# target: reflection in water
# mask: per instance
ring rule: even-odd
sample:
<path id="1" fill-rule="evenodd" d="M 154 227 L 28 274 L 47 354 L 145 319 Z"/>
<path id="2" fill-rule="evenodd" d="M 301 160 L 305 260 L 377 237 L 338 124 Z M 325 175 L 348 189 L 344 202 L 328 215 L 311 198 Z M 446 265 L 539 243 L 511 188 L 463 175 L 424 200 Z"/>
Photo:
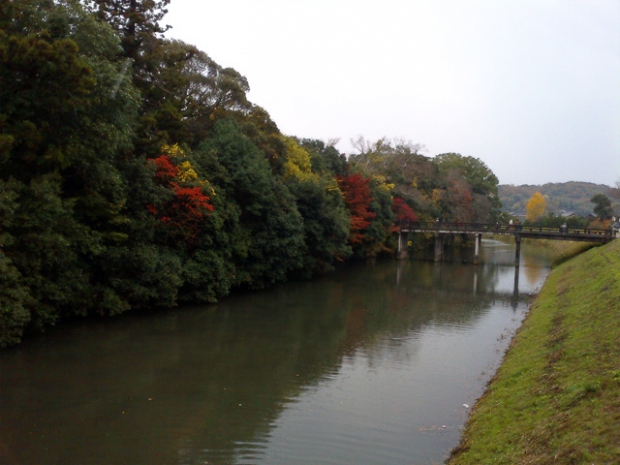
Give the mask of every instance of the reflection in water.
<path id="1" fill-rule="evenodd" d="M 530 276 L 530 266 L 538 266 L 536 278 L 519 291 L 519 275 L 512 266 L 514 247 L 493 241 L 483 241 L 483 265 L 390 260 L 351 267 L 315 282 L 293 283 L 269 291 L 232 297 L 216 305 L 69 325 L 0 354 L 0 464 L 58 463 L 67 464 L 159 464 L 422 463 L 439 462 L 456 443 L 468 410 L 462 404 L 473 404 L 500 361 L 502 352 L 525 313 L 530 294 L 546 275 L 541 264 L 526 263 L 520 272 Z M 510 266 L 503 261 L 510 254 Z"/>
<path id="2" fill-rule="evenodd" d="M 546 273 L 543 277 L 544 268 L 540 265 L 547 263 L 551 260 L 549 252 L 542 254 L 541 252 L 535 253 L 537 249 L 528 248 L 527 246 L 523 248 L 523 262 L 525 265 L 524 270 L 526 278 L 530 286 L 536 287 L 540 281 L 546 279 Z"/>

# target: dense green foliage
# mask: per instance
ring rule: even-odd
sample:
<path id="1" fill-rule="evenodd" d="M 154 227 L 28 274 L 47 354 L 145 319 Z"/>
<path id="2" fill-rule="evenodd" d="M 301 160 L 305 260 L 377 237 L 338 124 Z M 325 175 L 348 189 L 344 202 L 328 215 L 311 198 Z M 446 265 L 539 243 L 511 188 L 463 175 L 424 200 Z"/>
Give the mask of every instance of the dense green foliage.
<path id="1" fill-rule="evenodd" d="M 358 142 L 359 152 L 347 158 L 331 145 L 318 141 L 284 136 L 265 110 L 248 101 L 249 82 L 235 70 L 221 67 L 195 46 L 162 37 L 166 0 L 8 0 L 0 3 L 0 346 L 18 342 L 26 329 L 41 329 L 65 317 L 77 315 L 112 315 L 136 308 L 176 305 L 180 302 L 212 302 L 237 288 L 258 289 L 295 277 L 307 277 L 332 270 L 337 263 L 353 257 L 364 258 L 393 252 L 395 219 L 442 219 L 464 221 L 492 221 L 499 216 L 497 179 L 479 159 L 449 153 L 433 158 L 422 156 L 415 145 L 399 141 Z"/>
<path id="2" fill-rule="evenodd" d="M 593 213 L 593 204 L 590 199 L 597 194 L 610 196 L 613 189 L 605 185 L 582 182 L 567 182 L 565 183 L 549 183 L 541 186 L 527 185 L 516 186 L 512 185 L 499 185 L 499 197 L 505 211 L 525 214 L 528 201 L 535 192 L 539 192 L 546 198 L 547 210 L 560 216 L 562 210 L 582 216 L 586 216 Z M 620 204 L 617 200 L 613 207 L 616 213 L 620 213 Z"/>
<path id="3" fill-rule="evenodd" d="M 594 205 L 593 211 L 596 216 L 600 219 L 604 219 L 612 215 L 613 211 L 611 199 L 604 194 L 599 193 L 595 195 L 591 198 L 591 201 Z"/>
<path id="4" fill-rule="evenodd" d="M 586 217 L 576 216 L 565 217 L 561 215 L 557 215 L 553 212 L 549 212 L 532 223 L 526 220 L 523 224 L 526 226 L 538 226 L 548 228 L 559 228 L 566 225 L 569 229 L 594 228 L 601 228 L 605 226 L 591 223 Z"/>

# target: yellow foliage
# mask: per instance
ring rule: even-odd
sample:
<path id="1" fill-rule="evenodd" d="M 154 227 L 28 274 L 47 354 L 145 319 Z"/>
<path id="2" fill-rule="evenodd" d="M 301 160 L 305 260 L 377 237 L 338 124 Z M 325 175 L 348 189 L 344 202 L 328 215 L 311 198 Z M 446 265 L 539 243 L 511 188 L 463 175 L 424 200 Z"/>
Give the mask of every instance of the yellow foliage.
<path id="1" fill-rule="evenodd" d="M 336 178 L 332 178 L 331 182 L 329 184 L 326 189 L 327 192 L 337 192 L 339 196 L 344 198 L 344 195 L 338 184 L 335 179 Z"/>
<path id="2" fill-rule="evenodd" d="M 386 183 L 386 177 L 383 175 L 372 175 L 372 178 L 375 183 L 379 189 L 389 192 L 390 191 L 395 187 L 395 184 L 391 183 Z"/>
<path id="3" fill-rule="evenodd" d="M 200 180 L 197 173 L 191 163 L 186 158 L 186 155 L 184 151 L 177 143 L 171 146 L 167 145 L 162 145 L 162 153 L 176 159 L 176 163 L 178 163 L 180 159 L 186 159 L 177 165 L 178 170 L 177 179 L 182 183 L 197 183 L 204 187 L 208 187 L 211 191 L 212 196 L 216 195 L 208 180 Z"/>
<path id="4" fill-rule="evenodd" d="M 527 204 L 526 209 L 526 220 L 531 221 L 535 221 L 539 218 L 543 216 L 546 208 L 546 202 L 544 198 L 540 192 L 535 192 L 531 197 Z"/>
<path id="5" fill-rule="evenodd" d="M 174 144 L 173 146 L 165 145 L 162 148 L 162 153 L 163 153 L 174 158 L 184 158 L 185 154 L 182 148 L 180 148 L 178 144 Z"/>
<path id="6" fill-rule="evenodd" d="M 193 167 L 189 161 L 185 161 L 178 165 L 178 170 L 177 178 L 182 182 L 189 182 L 197 180 L 198 176 L 196 172 Z"/>
<path id="7" fill-rule="evenodd" d="M 311 159 L 309 153 L 296 142 L 292 137 L 282 136 L 287 152 L 287 160 L 284 165 L 284 178 L 291 177 L 301 180 L 306 180 L 315 179 L 316 175 L 311 171 Z"/>

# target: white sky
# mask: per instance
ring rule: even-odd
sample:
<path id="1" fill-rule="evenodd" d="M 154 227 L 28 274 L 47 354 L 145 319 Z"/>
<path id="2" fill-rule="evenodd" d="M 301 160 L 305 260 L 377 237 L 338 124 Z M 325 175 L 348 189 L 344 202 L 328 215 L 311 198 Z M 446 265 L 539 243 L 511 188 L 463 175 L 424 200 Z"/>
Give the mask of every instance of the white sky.
<path id="1" fill-rule="evenodd" d="M 372 142 L 381 137 L 402 138 L 425 146 L 424 155 L 431 156 L 450 151 L 482 159 L 498 177 L 501 184 L 543 184 L 547 182 L 584 181 L 613 185 L 620 180 L 620 0 L 172 0 L 163 23 L 174 27 L 166 35 L 197 46 L 223 67 L 232 67 L 249 79 L 250 100 L 266 109 L 284 134 L 319 139 L 341 138 L 337 148 L 346 154 L 353 151 L 349 141 L 361 135 Z"/>

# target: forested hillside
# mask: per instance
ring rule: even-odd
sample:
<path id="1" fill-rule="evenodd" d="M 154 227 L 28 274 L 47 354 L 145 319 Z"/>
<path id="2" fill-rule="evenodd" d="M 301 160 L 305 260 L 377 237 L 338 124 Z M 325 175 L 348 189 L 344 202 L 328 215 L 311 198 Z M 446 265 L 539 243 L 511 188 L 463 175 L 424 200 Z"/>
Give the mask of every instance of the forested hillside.
<path id="1" fill-rule="evenodd" d="M 107 316 L 142 308 L 214 301 L 236 289 L 258 289 L 293 278 L 304 278 L 329 271 L 344 260 L 393 252 L 395 220 L 405 218 L 494 221 L 501 215 L 496 176 L 479 159 L 448 153 L 431 158 L 420 155 L 416 144 L 399 141 L 358 142 L 359 151 L 348 158 L 326 143 L 282 134 L 266 110 L 248 100 L 249 81 L 233 69 L 220 67 L 205 52 L 181 41 L 164 39 L 161 23 L 168 0 L 3 0 L 0 11 L 0 346 L 16 343 L 27 330 L 39 330 L 67 316 L 88 315 Z"/>
<path id="2" fill-rule="evenodd" d="M 500 199 L 502 203 L 504 212 L 525 212 L 528 201 L 535 192 L 540 192 L 546 199 L 546 210 L 558 214 L 562 210 L 584 216 L 593 213 L 594 204 L 590 201 L 594 195 L 599 194 L 610 196 L 610 187 L 605 185 L 583 182 L 567 182 L 563 183 L 548 183 L 541 186 L 529 185 L 516 186 L 512 185 L 498 185 Z M 616 201 L 615 210 L 620 208 Z"/>

